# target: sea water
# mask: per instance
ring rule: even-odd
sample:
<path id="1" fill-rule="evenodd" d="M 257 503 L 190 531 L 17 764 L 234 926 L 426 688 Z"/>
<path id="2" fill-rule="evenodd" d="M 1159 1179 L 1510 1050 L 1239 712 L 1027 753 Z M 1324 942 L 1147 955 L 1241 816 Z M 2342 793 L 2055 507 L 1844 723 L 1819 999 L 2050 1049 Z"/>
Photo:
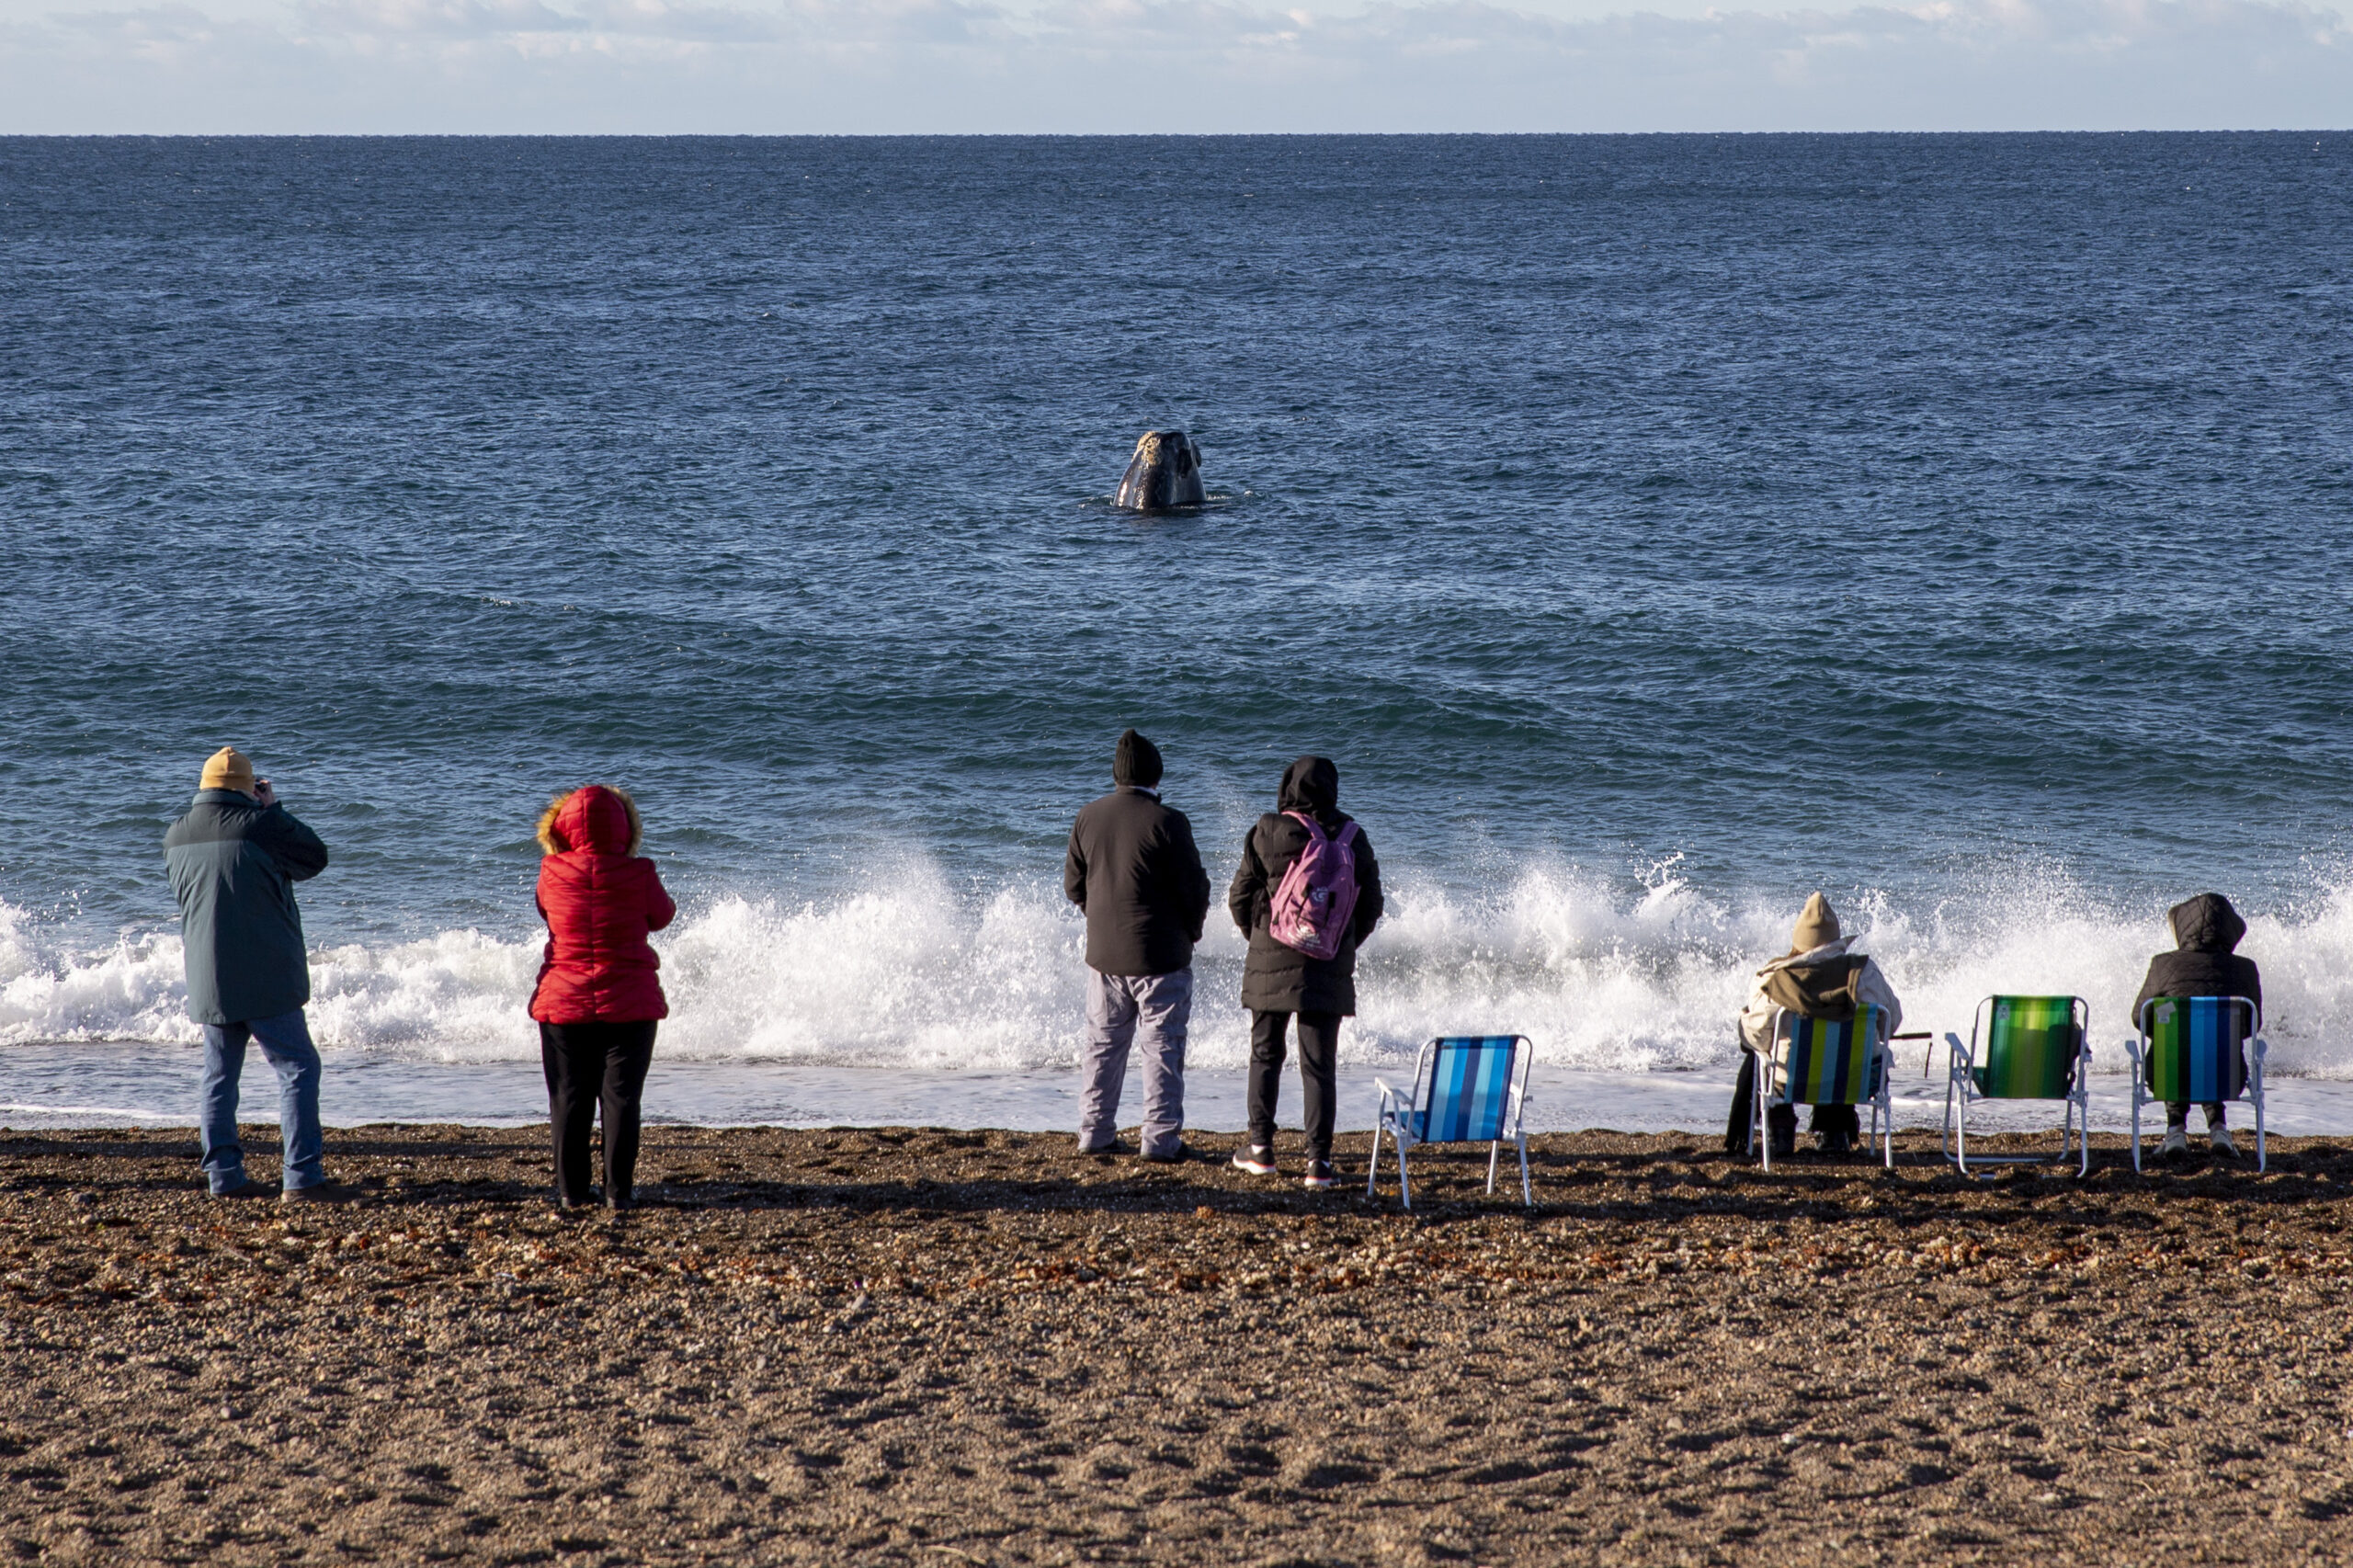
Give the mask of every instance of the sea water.
<path id="1" fill-rule="evenodd" d="M 2284 1112 L 2353 1131 L 2336 1084 L 2353 1072 L 2353 136 L 2107 136 L 738 140 L 0 140 L 0 1119 L 187 1119 L 195 1059 L 159 838 L 218 744 L 245 747 L 335 857 L 301 892 L 332 1116 L 525 1118 L 541 1108 L 526 1003 L 539 958 L 532 824 L 552 792 L 597 778 L 631 788 L 681 917 L 658 941 L 670 1000 L 654 1108 L 704 1120 L 1065 1122 L 1079 1039 L 1082 928 L 1058 881 L 1065 834 L 1128 723 L 1154 736 L 1220 892 L 1291 756 L 1326 754 L 1382 862 L 1391 914 L 1361 957 L 1359 1016 L 1343 1035 L 1346 1120 L 1437 1031 L 1528 1033 L 1545 1125 L 1703 1126 L 1722 1114 L 1739 1002 L 1819 887 L 1904 996 L 1906 1028 L 1961 1031 L 1989 992 L 2069 991 L 2090 1004 L 2105 1115 L 2121 1102 L 2125 1014 L 2172 901 L 2213 887 L 2248 915 Z M 1239 1125 L 1241 940 L 1220 904 L 1198 958 L 1195 1120 Z M 1147 518 L 1108 505 L 1130 447 L 1144 428 L 1186 427 L 1203 445 L 1210 506 Z"/>

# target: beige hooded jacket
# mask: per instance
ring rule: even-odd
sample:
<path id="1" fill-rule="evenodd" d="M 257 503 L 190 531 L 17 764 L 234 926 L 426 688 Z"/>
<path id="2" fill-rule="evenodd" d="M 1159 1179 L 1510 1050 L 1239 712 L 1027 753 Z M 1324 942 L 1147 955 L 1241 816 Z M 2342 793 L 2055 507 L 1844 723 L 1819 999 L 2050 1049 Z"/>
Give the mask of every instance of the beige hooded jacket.
<path id="1" fill-rule="evenodd" d="M 1768 1044 L 1775 1013 L 1787 1004 L 1793 974 L 1775 984 L 1776 976 L 1790 971 L 1805 971 L 1847 959 L 1852 939 L 1843 937 L 1836 917 L 1824 895 L 1817 892 L 1809 899 L 1794 927 L 1792 951 L 1761 969 L 1738 1026 L 1745 1048 L 1762 1054 Z M 1856 1006 L 1877 1006 L 1887 1011 L 1889 1033 L 1900 1030 L 1903 1014 L 1900 1002 L 1874 960 L 1864 956 L 1851 983 Z"/>

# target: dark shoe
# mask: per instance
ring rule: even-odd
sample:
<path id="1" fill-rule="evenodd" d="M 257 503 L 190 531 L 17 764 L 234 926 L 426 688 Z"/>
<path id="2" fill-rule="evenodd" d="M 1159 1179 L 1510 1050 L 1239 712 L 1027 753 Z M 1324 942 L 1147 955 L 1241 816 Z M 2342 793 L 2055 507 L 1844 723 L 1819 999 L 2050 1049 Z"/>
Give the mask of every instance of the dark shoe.
<path id="1" fill-rule="evenodd" d="M 1842 1129 L 1818 1134 L 1817 1141 L 1819 1150 L 1825 1156 L 1835 1158 L 1851 1157 L 1855 1151 L 1855 1140 Z"/>
<path id="2" fill-rule="evenodd" d="M 281 1195 L 281 1202 L 295 1204 L 327 1204 L 347 1202 L 356 1198 L 358 1193 L 341 1183 L 327 1181 L 304 1187 L 285 1189 Z"/>
<path id="3" fill-rule="evenodd" d="M 1235 1153 L 1231 1162 L 1233 1168 L 1256 1176 L 1273 1176 L 1279 1171 L 1271 1146 L 1248 1145 Z"/>
<path id="4" fill-rule="evenodd" d="M 256 1199 L 273 1197 L 277 1190 L 247 1177 L 235 1187 L 208 1194 L 210 1198 L 218 1199 Z"/>
<path id="5" fill-rule="evenodd" d="M 1339 1184 L 1339 1179 L 1329 1161 L 1317 1159 L 1309 1161 L 1302 1181 L 1303 1187 L 1313 1190 L 1327 1189 Z"/>
<path id="6" fill-rule="evenodd" d="M 1132 1153 L 1130 1145 L 1115 1138 L 1108 1142 L 1091 1148 L 1082 1148 L 1078 1153 L 1081 1157 L 1106 1159 Z"/>
<path id="7" fill-rule="evenodd" d="M 1769 1134 L 1768 1141 L 1770 1152 L 1774 1158 L 1791 1158 L 1795 1153 L 1795 1132 L 1777 1130 Z"/>
<path id="8" fill-rule="evenodd" d="M 1191 1152 L 1188 1146 L 1180 1142 L 1172 1151 L 1163 1153 L 1146 1153 L 1140 1157 L 1146 1163 L 1160 1165 L 1171 1165 L 1181 1164 L 1190 1157 Z"/>

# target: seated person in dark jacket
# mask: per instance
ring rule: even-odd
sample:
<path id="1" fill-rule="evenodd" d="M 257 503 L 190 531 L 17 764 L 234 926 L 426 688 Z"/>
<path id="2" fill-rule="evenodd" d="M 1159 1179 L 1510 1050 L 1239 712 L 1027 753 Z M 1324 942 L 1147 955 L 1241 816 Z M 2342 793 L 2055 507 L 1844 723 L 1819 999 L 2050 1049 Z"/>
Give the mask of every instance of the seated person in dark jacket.
<path id="1" fill-rule="evenodd" d="M 1147 1161 L 1172 1162 L 1183 1158 L 1183 1072 L 1193 984 L 1192 949 L 1202 935 L 1211 889 L 1186 815 L 1161 801 L 1162 757 L 1153 743 L 1131 728 L 1117 742 L 1113 762 L 1114 790 L 1079 811 L 1065 854 L 1065 892 L 1086 913 L 1087 982 L 1080 1153 L 1104 1155 L 1118 1149 L 1115 1128 L 1127 1062 L 1141 1029 L 1145 1101 L 1141 1153 Z"/>
<path id="2" fill-rule="evenodd" d="M 2167 915 L 2168 926 L 2177 950 L 2154 956 L 2132 1008 L 2132 1027 L 2141 1028 L 2143 1006 L 2155 997 L 2243 996 L 2254 1003 L 2259 1026 L 2262 1002 L 2259 974 L 2255 961 L 2234 951 L 2248 928 L 2224 895 L 2207 892 L 2174 906 Z M 2187 1102 L 2167 1105 L 2167 1130 L 2161 1151 L 2167 1159 L 2187 1156 Z M 2224 1124 L 2224 1106 L 2211 1103 L 2204 1107 L 2211 1149 L 2216 1156 L 2235 1156 L 2235 1146 Z"/>

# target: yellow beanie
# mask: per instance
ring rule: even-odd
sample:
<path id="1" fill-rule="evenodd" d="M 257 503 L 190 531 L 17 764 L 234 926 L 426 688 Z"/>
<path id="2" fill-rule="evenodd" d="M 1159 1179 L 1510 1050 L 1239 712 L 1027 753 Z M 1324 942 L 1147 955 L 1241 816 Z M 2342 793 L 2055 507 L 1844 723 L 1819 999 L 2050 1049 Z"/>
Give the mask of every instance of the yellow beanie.
<path id="1" fill-rule="evenodd" d="M 199 788 L 205 790 L 230 790 L 252 794 L 255 787 L 255 775 L 250 759 L 233 747 L 224 746 L 206 761 L 200 778 Z"/>
<path id="2" fill-rule="evenodd" d="M 1797 920 L 1792 934 L 1793 952 L 1802 953 L 1840 939 L 1841 930 L 1837 917 L 1823 893 L 1816 892 L 1809 899 Z"/>

